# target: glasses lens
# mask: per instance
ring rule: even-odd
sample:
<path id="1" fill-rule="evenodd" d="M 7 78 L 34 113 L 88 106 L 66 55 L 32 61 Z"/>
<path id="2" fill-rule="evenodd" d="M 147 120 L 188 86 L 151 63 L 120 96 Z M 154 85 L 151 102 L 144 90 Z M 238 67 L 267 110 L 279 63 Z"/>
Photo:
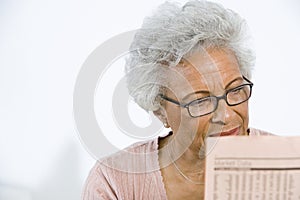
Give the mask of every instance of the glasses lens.
<path id="1" fill-rule="evenodd" d="M 193 101 L 190 103 L 188 108 L 191 115 L 194 117 L 200 116 L 213 112 L 217 103 L 217 98 L 215 97 L 206 97 L 208 98 L 204 98 Z"/>
<path id="2" fill-rule="evenodd" d="M 251 94 L 251 86 L 247 84 L 248 85 L 243 85 L 232 89 L 228 91 L 227 96 L 227 100 L 228 104 L 232 106 L 233 105 L 237 105 L 246 101 L 250 98 Z"/>

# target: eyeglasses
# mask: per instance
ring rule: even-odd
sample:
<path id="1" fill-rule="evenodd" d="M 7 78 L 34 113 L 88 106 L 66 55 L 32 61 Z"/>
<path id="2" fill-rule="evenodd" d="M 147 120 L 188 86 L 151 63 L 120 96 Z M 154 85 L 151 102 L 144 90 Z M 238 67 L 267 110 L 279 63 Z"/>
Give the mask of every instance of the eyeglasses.
<path id="1" fill-rule="evenodd" d="M 222 99 L 224 99 L 228 106 L 235 106 L 247 101 L 251 96 L 253 84 L 252 82 L 243 76 L 244 80 L 246 80 L 248 83 L 243 84 L 234 88 L 228 90 L 221 96 L 210 96 L 194 100 L 186 104 L 183 104 L 177 101 L 163 95 L 160 95 L 161 98 L 165 100 L 187 109 L 190 116 L 194 118 L 199 117 L 206 115 L 207 115 L 213 112 L 217 109 L 219 101 Z"/>

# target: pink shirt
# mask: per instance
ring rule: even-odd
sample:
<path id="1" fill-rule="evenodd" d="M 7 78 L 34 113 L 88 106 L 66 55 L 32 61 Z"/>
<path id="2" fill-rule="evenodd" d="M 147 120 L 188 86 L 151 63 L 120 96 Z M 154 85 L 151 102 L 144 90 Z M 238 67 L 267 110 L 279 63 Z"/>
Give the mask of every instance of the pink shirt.
<path id="1" fill-rule="evenodd" d="M 83 193 L 83 200 L 129 200 L 135 199 L 139 200 L 143 199 L 148 200 L 148 199 L 159 200 L 167 200 L 166 190 L 165 190 L 158 159 L 158 138 L 148 141 L 136 143 L 130 146 L 123 151 L 121 151 L 106 158 L 99 160 L 91 170 L 89 175 L 86 181 Z M 255 129 L 250 129 L 250 135 L 271 135 L 269 133 Z"/>

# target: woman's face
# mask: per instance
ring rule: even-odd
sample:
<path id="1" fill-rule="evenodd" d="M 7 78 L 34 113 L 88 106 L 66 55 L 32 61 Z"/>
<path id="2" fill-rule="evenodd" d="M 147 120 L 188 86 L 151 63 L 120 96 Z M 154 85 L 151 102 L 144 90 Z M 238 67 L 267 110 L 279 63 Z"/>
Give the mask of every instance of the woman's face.
<path id="1" fill-rule="evenodd" d="M 176 67 L 170 68 L 174 77 L 169 82 L 169 87 L 165 95 L 183 104 L 186 104 L 196 99 L 209 96 L 220 96 L 224 94 L 226 90 L 231 89 L 245 83 L 239 68 L 238 62 L 232 52 L 218 49 L 213 49 L 205 51 L 194 53 Z M 179 140 L 182 145 L 192 144 L 188 148 L 195 148 L 195 150 L 199 150 L 203 144 L 204 138 L 208 136 L 241 135 L 246 135 L 248 127 L 248 101 L 235 106 L 228 106 L 225 100 L 221 99 L 215 112 L 201 117 L 194 118 L 189 115 L 188 110 L 168 101 L 163 101 L 167 122 L 173 131 L 174 135 L 178 135 Z"/>

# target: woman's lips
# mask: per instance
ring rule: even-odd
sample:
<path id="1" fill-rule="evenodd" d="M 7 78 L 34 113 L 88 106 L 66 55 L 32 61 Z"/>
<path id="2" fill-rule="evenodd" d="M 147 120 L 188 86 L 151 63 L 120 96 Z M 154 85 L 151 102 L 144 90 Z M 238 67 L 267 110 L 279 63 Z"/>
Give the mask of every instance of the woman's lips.
<path id="1" fill-rule="evenodd" d="M 225 136 L 234 136 L 239 135 L 240 129 L 238 126 L 237 128 L 231 129 L 231 130 L 219 133 L 210 134 L 209 137 Z"/>

